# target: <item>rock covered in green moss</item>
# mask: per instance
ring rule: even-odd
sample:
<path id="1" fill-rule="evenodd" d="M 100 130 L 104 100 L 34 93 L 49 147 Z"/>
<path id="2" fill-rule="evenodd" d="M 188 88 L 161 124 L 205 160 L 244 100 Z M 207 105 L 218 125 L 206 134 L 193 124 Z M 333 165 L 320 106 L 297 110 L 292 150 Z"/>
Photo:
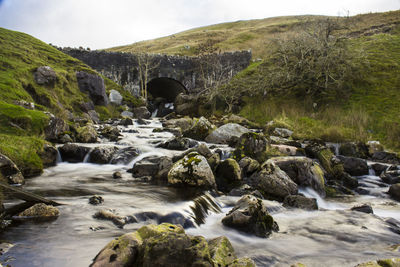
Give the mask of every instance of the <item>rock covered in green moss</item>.
<path id="1" fill-rule="evenodd" d="M 39 220 L 46 219 L 54 219 L 58 217 L 60 212 L 57 208 L 50 205 L 47 205 L 43 203 L 39 203 L 34 205 L 20 213 L 15 217 L 12 218 L 15 219 L 19 220 L 30 219 L 41 219 Z"/>
<path id="2" fill-rule="evenodd" d="M 24 178 L 21 172 L 14 162 L 12 162 L 9 158 L 4 155 L 0 154 L 0 180 L 5 181 L 6 181 L 10 184 L 24 184 L 25 182 Z"/>
<path id="3" fill-rule="evenodd" d="M 237 202 L 232 210 L 222 219 L 222 223 L 226 226 L 234 228 L 238 230 L 253 234 L 260 237 L 267 237 L 274 231 L 278 231 L 279 227 L 267 210 L 261 199 L 258 198 L 251 195 L 245 195 Z"/>
<path id="4" fill-rule="evenodd" d="M 317 191 L 320 195 L 325 196 L 325 182 L 324 173 L 319 164 L 308 158 L 304 157 L 278 157 L 270 160 L 273 162 L 291 178 L 297 185 L 304 186 L 310 186 Z"/>
<path id="5" fill-rule="evenodd" d="M 193 236 L 187 235 L 182 227 L 166 223 L 158 225 L 151 225 L 143 226 L 135 232 L 122 235 L 105 246 L 93 260 L 92 267 L 107 266 L 124 266 L 128 267 L 151 266 L 180 266 L 184 267 L 195 266 L 229 266 L 224 263 L 245 262 L 250 263 L 252 260 L 238 259 L 237 260 L 229 240 L 223 237 L 214 239 L 208 242 L 202 236 Z M 256 266 L 254 265 L 231 265 L 234 266 Z"/>
<path id="6" fill-rule="evenodd" d="M 215 126 L 208 121 L 205 117 L 200 117 L 199 119 L 195 119 L 193 124 L 191 128 L 183 133 L 184 136 L 187 137 L 197 140 L 202 141 L 215 129 Z"/>
<path id="7" fill-rule="evenodd" d="M 217 186 L 219 191 L 227 192 L 234 188 L 241 180 L 241 170 L 239 164 L 233 159 L 229 158 L 225 160 L 221 162 L 220 162 L 216 168 L 215 174 Z"/>
<path id="8" fill-rule="evenodd" d="M 42 161 L 44 167 L 49 167 L 54 166 L 56 165 L 58 152 L 56 148 L 53 146 L 49 144 L 44 144 L 43 149 L 43 151 L 39 153 L 39 155 Z"/>
<path id="9" fill-rule="evenodd" d="M 260 171 L 255 173 L 248 179 L 248 183 L 255 188 L 261 192 L 265 198 L 274 200 L 283 201 L 286 196 L 291 195 L 295 195 L 298 191 L 298 187 L 296 183 L 292 181 L 288 175 L 283 171 L 272 161 L 268 160 L 261 166 Z"/>
<path id="10" fill-rule="evenodd" d="M 180 128 L 182 133 L 188 130 L 192 127 L 194 123 L 193 119 L 192 119 L 188 117 L 184 117 L 184 118 L 171 119 L 164 122 L 162 124 L 164 128 Z"/>
<path id="11" fill-rule="evenodd" d="M 315 198 L 308 198 L 304 196 L 300 195 L 289 195 L 284 199 L 283 204 L 284 207 L 290 207 L 303 209 L 308 210 L 318 210 L 318 206 L 317 202 Z"/>
<path id="12" fill-rule="evenodd" d="M 234 152 L 234 158 L 238 161 L 247 156 L 257 160 L 258 162 L 263 163 L 268 158 L 267 151 L 268 141 L 263 134 L 249 132 L 244 134 L 240 137 Z"/>
<path id="13" fill-rule="evenodd" d="M 248 176 L 259 170 L 260 166 L 259 162 L 249 157 L 244 157 L 239 161 L 239 165 L 242 171 L 243 176 L 247 177 Z"/>
<path id="14" fill-rule="evenodd" d="M 348 142 L 340 145 L 339 150 L 339 154 L 344 156 L 351 157 L 366 159 L 369 157 L 369 148 L 365 143 L 359 142 L 358 143 L 352 142 Z"/>
<path id="15" fill-rule="evenodd" d="M 356 265 L 355 267 L 399 267 L 400 265 L 400 258 L 393 258 L 391 259 L 384 259 L 373 261 L 368 262 Z"/>
<path id="16" fill-rule="evenodd" d="M 192 152 L 187 155 L 182 159 L 178 161 L 173 165 L 168 174 L 168 184 L 176 186 L 192 186 L 204 188 L 215 188 L 216 185 L 214 175 L 205 157 L 201 155 L 196 152 Z"/>
<path id="17" fill-rule="evenodd" d="M 95 128 L 90 124 L 87 125 L 82 127 L 77 128 L 77 140 L 82 143 L 95 143 L 97 140 L 97 133 Z"/>

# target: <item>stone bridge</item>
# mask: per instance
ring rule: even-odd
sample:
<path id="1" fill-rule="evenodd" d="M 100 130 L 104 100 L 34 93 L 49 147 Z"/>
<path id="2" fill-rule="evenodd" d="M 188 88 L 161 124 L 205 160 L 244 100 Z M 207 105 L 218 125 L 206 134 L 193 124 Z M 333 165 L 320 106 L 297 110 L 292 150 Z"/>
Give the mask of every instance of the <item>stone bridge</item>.
<path id="1" fill-rule="evenodd" d="M 228 52 L 209 56 L 205 58 L 154 54 L 145 57 L 142 55 L 129 53 L 98 51 L 91 51 L 80 49 L 73 49 L 65 48 L 61 50 L 69 55 L 82 61 L 105 76 L 116 82 L 135 95 L 139 95 L 141 87 L 142 81 L 146 81 L 148 92 L 154 97 L 162 97 L 172 102 L 179 93 L 184 92 L 191 93 L 198 92 L 200 88 L 203 88 L 205 81 L 209 86 L 218 81 L 222 76 L 225 81 L 231 79 L 235 74 L 248 66 L 251 59 L 251 51 L 246 51 Z M 149 63 L 147 68 L 148 72 L 146 79 L 140 75 L 140 69 L 144 70 L 145 63 Z"/>

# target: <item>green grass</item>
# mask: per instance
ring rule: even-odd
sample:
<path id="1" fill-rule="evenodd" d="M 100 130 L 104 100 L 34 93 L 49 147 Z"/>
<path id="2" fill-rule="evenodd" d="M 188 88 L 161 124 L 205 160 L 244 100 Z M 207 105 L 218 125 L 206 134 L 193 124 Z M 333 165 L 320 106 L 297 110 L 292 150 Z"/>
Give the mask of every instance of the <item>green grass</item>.
<path id="1" fill-rule="evenodd" d="M 63 53 L 51 46 L 27 34 L 0 28 L 0 152 L 12 159 L 25 174 L 31 170 L 41 170 L 43 166 L 38 155 L 43 149 L 44 139 L 44 129 L 48 121 L 48 116 L 42 111 L 49 111 L 59 117 L 66 119 L 67 110 L 77 115 L 83 115 L 78 103 L 89 101 L 88 95 L 80 91 L 77 83 L 76 72 L 83 71 L 94 74 L 98 73 L 82 62 Z M 57 80 L 53 86 L 39 85 L 34 81 L 34 71 L 41 66 L 49 66 L 56 72 Z M 140 104 L 139 100 L 132 96 L 121 87 L 112 81 L 103 77 L 105 81 L 106 90 L 108 94 L 111 89 L 119 91 L 124 98 L 132 107 Z M 109 118 L 116 107 L 110 106 L 104 107 L 96 107 L 103 119 Z M 37 110 L 28 110 L 13 104 L 21 100 L 34 102 Z"/>
<path id="2" fill-rule="evenodd" d="M 321 16 L 292 16 L 290 17 L 278 17 L 254 20 L 248 20 L 224 23 L 197 28 L 178 33 L 168 36 L 118 47 L 109 48 L 108 51 L 131 52 L 141 52 L 158 53 L 175 54 L 193 56 L 196 50 L 194 48 L 208 39 L 216 41 L 218 47 L 223 51 L 245 50 L 252 49 L 254 58 L 265 58 L 270 55 L 272 42 L 273 39 L 280 38 L 288 33 L 295 32 L 307 21 L 323 17 Z M 371 26 L 392 24 L 400 22 L 400 11 L 391 11 L 393 12 L 363 14 L 352 17 L 342 17 L 338 19 L 349 25 L 349 31 L 359 35 L 370 30 Z"/>

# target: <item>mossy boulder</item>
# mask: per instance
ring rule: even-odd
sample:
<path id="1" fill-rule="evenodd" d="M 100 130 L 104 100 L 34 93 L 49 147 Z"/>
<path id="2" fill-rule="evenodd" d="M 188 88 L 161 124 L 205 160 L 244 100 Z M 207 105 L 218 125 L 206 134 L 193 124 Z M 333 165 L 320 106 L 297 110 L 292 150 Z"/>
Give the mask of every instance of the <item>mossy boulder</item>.
<path id="1" fill-rule="evenodd" d="M 249 157 L 244 157 L 239 161 L 239 165 L 242 171 L 242 175 L 246 177 L 251 175 L 255 172 L 259 170 L 260 166 L 259 162 Z"/>
<path id="2" fill-rule="evenodd" d="M 50 220 L 55 219 L 59 216 L 60 212 L 57 208 L 50 205 L 47 205 L 43 203 L 38 203 L 23 211 L 16 216 L 13 217 L 14 220 Z"/>
<path id="3" fill-rule="evenodd" d="M 317 191 L 320 195 L 325 196 L 325 182 L 324 173 L 319 164 L 308 158 L 304 157 L 278 157 L 270 159 L 275 164 L 289 176 L 297 185 L 304 186 L 310 186 Z"/>
<path id="4" fill-rule="evenodd" d="M 251 195 L 245 195 L 237 202 L 232 210 L 222 219 L 222 223 L 226 226 L 234 228 L 241 231 L 253 234 L 260 237 L 267 237 L 274 231 L 278 231 L 279 227 L 267 210 L 261 199 L 258 198 Z"/>
<path id="5" fill-rule="evenodd" d="M 216 168 L 215 173 L 216 183 L 219 191 L 228 192 L 240 183 L 241 179 L 241 170 L 239 164 L 233 159 L 229 158 L 225 160 L 220 162 Z"/>
<path id="6" fill-rule="evenodd" d="M 215 129 L 215 126 L 208 121 L 205 117 L 201 117 L 198 119 L 194 119 L 194 123 L 192 127 L 188 130 L 183 133 L 184 136 L 187 137 L 197 140 L 202 141 L 204 141 L 207 136 Z"/>
<path id="7" fill-rule="evenodd" d="M 351 175 L 356 176 L 367 175 L 369 172 L 369 168 L 366 160 L 360 158 L 350 157 L 340 156 L 335 157 L 340 160 L 340 161 L 343 165 L 344 171 L 350 174 Z"/>
<path id="8" fill-rule="evenodd" d="M 233 249 L 228 239 L 223 237 L 214 239 L 208 242 L 202 236 L 192 236 L 185 234 L 184 230 L 179 224 L 178 226 L 166 223 L 158 225 L 151 225 L 143 226 L 135 232 L 122 235 L 111 242 L 102 249 L 94 259 L 90 266 L 94 267 L 105 266 L 122 266 L 127 267 L 152 266 L 180 266 L 184 267 L 195 266 L 207 266 L 212 267 L 225 266 L 236 261 L 241 262 L 247 262 L 244 260 L 236 259 Z M 254 265 L 231 265 L 234 266 L 256 266 Z M 251 260 L 246 261 L 251 263 Z"/>
<path id="9" fill-rule="evenodd" d="M 168 128 L 180 128 L 182 132 L 188 131 L 193 125 L 194 123 L 193 119 L 187 117 L 183 117 L 185 118 L 171 119 L 166 121 L 162 123 L 163 127 Z"/>
<path id="10" fill-rule="evenodd" d="M 83 143 L 95 143 L 97 140 L 97 133 L 95 128 L 91 124 L 85 125 L 87 126 L 77 128 L 77 141 Z"/>
<path id="11" fill-rule="evenodd" d="M 263 163 L 268 158 L 267 149 L 269 143 L 266 137 L 262 134 L 258 133 L 249 132 L 244 134 L 240 137 L 235 150 L 233 154 L 235 159 L 239 161 L 243 158 L 247 156 L 257 160 L 258 162 Z"/>
<path id="12" fill-rule="evenodd" d="M 373 261 L 368 262 L 356 265 L 355 267 L 399 267 L 400 265 L 400 258 L 393 258 L 391 259 L 384 259 Z"/>
<path id="13" fill-rule="evenodd" d="M 49 144 L 44 144 L 43 151 L 40 152 L 39 155 L 42 161 L 44 167 L 49 167 L 54 166 L 56 165 L 58 152 L 56 148 L 53 146 Z"/>
<path id="14" fill-rule="evenodd" d="M 175 163 L 170 170 L 168 174 L 168 184 L 175 186 L 192 186 L 204 188 L 215 188 L 216 186 L 214 175 L 205 157 L 196 152 L 192 152 L 187 155 L 183 158 Z"/>
<path id="15" fill-rule="evenodd" d="M 282 201 L 289 195 L 295 195 L 298 191 L 298 187 L 296 183 L 292 181 L 288 175 L 283 171 L 272 161 L 268 160 L 261 166 L 260 171 L 253 174 L 247 181 L 252 187 L 260 191 L 265 198 L 275 200 Z"/>
<path id="16" fill-rule="evenodd" d="M 118 139 L 121 135 L 119 129 L 116 127 L 111 126 L 107 125 L 100 130 L 100 134 L 104 137 L 109 139 L 111 141 L 118 141 Z"/>
<path id="17" fill-rule="evenodd" d="M 360 142 L 356 143 L 352 142 L 348 142 L 340 145 L 339 150 L 339 154 L 345 156 L 350 157 L 354 157 L 358 158 L 367 159 L 369 156 L 369 150 L 368 146 L 364 143 Z"/>
<path id="18" fill-rule="evenodd" d="M 336 158 L 330 149 L 326 148 L 319 150 L 316 155 L 316 157 L 319 161 L 321 165 L 327 173 L 328 177 L 332 179 L 340 179 L 343 174 L 344 170 L 343 164 L 338 160 Z"/>

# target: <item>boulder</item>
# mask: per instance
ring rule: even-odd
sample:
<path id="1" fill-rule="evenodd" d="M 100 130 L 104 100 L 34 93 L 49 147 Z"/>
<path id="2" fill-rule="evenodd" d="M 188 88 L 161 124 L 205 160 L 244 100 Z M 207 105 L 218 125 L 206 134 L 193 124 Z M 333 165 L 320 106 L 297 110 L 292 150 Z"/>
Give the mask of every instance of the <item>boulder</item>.
<path id="1" fill-rule="evenodd" d="M 172 150 L 186 150 L 190 148 L 195 147 L 198 143 L 198 142 L 188 138 L 182 137 L 176 137 L 159 144 L 158 147 L 159 147 Z"/>
<path id="2" fill-rule="evenodd" d="M 87 154 L 90 150 L 90 148 L 77 145 L 78 144 L 65 144 L 59 148 L 59 150 L 62 160 L 67 162 L 74 163 L 83 162 L 84 159 Z"/>
<path id="3" fill-rule="evenodd" d="M 176 97 L 174 102 L 175 110 L 176 114 L 182 115 L 187 116 L 185 115 L 192 116 L 197 116 L 198 112 L 199 103 L 198 102 L 198 97 L 195 95 L 191 94 L 187 94 L 181 93 Z"/>
<path id="4" fill-rule="evenodd" d="M 168 173 L 168 184 L 175 186 L 192 186 L 204 188 L 215 188 L 216 186 L 214 175 L 206 159 L 201 155 L 196 152 L 192 152 L 184 157 L 184 158 L 176 162 Z"/>
<path id="5" fill-rule="evenodd" d="M 200 143 L 196 149 L 196 150 L 198 153 L 206 158 L 210 158 L 213 154 L 206 144 L 202 143 Z"/>
<path id="6" fill-rule="evenodd" d="M 228 266 L 224 263 L 230 263 L 229 266 L 248 266 L 251 267 L 256 265 L 250 259 L 244 258 L 237 259 L 229 242 L 223 238 L 219 239 L 212 239 L 209 244 L 202 236 L 193 236 L 187 235 L 182 227 L 166 223 L 158 225 L 147 225 L 139 228 L 136 232 L 125 234 L 115 239 L 105 246 L 94 259 L 90 266 L 94 267 L 105 266 L 143 266 L 147 267 L 176 266 L 188 267 L 197 266 Z"/>
<path id="7" fill-rule="evenodd" d="M 288 175 L 297 185 L 302 186 L 311 186 L 315 190 L 321 195 L 324 196 L 325 194 L 325 182 L 324 173 L 322 169 L 319 164 L 308 158 L 304 157 L 278 157 L 270 159 L 270 160 Z"/>
<path id="8" fill-rule="evenodd" d="M 91 163 L 102 164 L 109 164 L 114 155 L 118 150 L 118 148 L 113 146 L 105 146 L 103 147 L 97 147 L 93 149 L 90 153 L 89 160 L 87 160 Z"/>
<path id="9" fill-rule="evenodd" d="M 140 106 L 142 107 L 137 107 L 133 109 L 133 114 L 135 118 L 140 119 L 149 119 L 151 118 L 151 114 L 148 109 L 144 106 Z"/>
<path id="10" fill-rule="evenodd" d="M 193 119 L 185 117 L 184 118 L 174 119 L 172 119 L 165 121 L 162 123 L 163 127 L 168 128 L 180 128 L 182 132 L 188 131 L 193 125 L 194 123 Z"/>
<path id="11" fill-rule="evenodd" d="M 69 127 L 67 123 L 62 119 L 55 116 L 49 113 L 49 121 L 46 127 L 45 128 L 45 138 L 47 141 L 54 142 L 58 142 L 59 140 L 60 135 L 67 131 L 69 131 Z"/>
<path id="12" fill-rule="evenodd" d="M 392 258 L 390 259 L 384 259 L 373 261 L 362 263 L 355 266 L 356 267 L 399 267 L 400 265 L 400 258 Z"/>
<path id="13" fill-rule="evenodd" d="M 375 174 L 375 175 L 379 176 L 388 169 L 389 166 L 384 164 L 376 163 L 375 163 L 371 165 L 371 168 L 374 170 Z"/>
<path id="14" fill-rule="evenodd" d="M 6 156 L 2 154 L 0 154 L 0 180 L 2 181 L 6 181 L 10 184 L 24 184 L 25 182 L 23 175 L 17 166 Z"/>
<path id="15" fill-rule="evenodd" d="M 121 112 L 120 116 L 124 118 L 126 117 L 127 118 L 133 118 L 134 116 L 135 115 L 131 112 L 126 110 L 122 112 Z"/>
<path id="16" fill-rule="evenodd" d="M 147 176 L 151 177 L 153 181 L 160 182 L 166 182 L 168 178 L 168 173 L 172 166 L 172 160 L 168 157 L 162 156 L 164 157 L 153 156 L 144 158 L 134 164 L 133 168 L 128 172 L 131 172 L 133 177 L 138 178 Z"/>
<path id="17" fill-rule="evenodd" d="M 42 161 L 43 165 L 44 168 L 48 167 L 55 166 L 57 162 L 57 160 L 58 150 L 53 146 L 48 144 L 44 144 L 43 149 L 43 151 L 39 153 L 39 155 Z"/>
<path id="18" fill-rule="evenodd" d="M 368 146 L 364 143 L 360 142 L 356 143 L 352 142 L 347 142 L 349 143 L 344 143 L 340 145 L 339 150 L 339 154 L 344 156 L 351 157 L 366 159 L 367 159 L 369 155 Z"/>
<path id="19" fill-rule="evenodd" d="M 85 143 L 93 143 L 97 142 L 97 132 L 93 125 L 90 124 L 86 125 L 87 126 L 77 128 L 77 135 L 76 137 L 78 142 Z"/>
<path id="20" fill-rule="evenodd" d="M 241 170 L 239 164 L 233 159 L 229 158 L 225 160 L 220 162 L 216 168 L 215 173 L 215 178 L 218 190 L 225 192 L 229 192 L 231 190 L 240 183 L 241 179 Z"/>
<path id="21" fill-rule="evenodd" d="M 140 154 L 140 152 L 138 149 L 131 147 L 128 147 L 120 149 L 113 154 L 111 160 L 110 159 L 110 164 L 121 164 L 125 165 L 132 161 L 132 160 Z"/>
<path id="22" fill-rule="evenodd" d="M 394 199 L 398 201 L 400 201 L 400 183 L 395 184 L 391 185 L 388 192 L 390 196 Z"/>
<path id="23" fill-rule="evenodd" d="M 234 138 L 239 139 L 241 135 L 250 131 L 246 128 L 238 124 L 234 123 L 228 123 L 218 128 L 210 133 L 205 139 L 205 141 L 209 143 L 224 144 L 229 144 L 232 139 Z"/>
<path id="24" fill-rule="evenodd" d="M 358 158 L 351 157 L 337 156 L 337 157 L 343 164 L 344 170 L 351 175 L 355 176 L 368 175 L 369 171 L 369 167 L 368 166 L 366 160 L 365 160 Z"/>
<path id="25" fill-rule="evenodd" d="M 34 78 L 36 83 L 40 85 L 48 85 L 53 86 L 55 83 L 57 79 L 57 76 L 55 71 L 49 66 L 40 66 L 42 67 L 38 67 L 34 73 Z"/>
<path id="26" fill-rule="evenodd" d="M 104 80 L 100 76 L 95 74 L 91 74 L 81 71 L 77 72 L 76 71 L 76 76 L 78 83 L 78 84 L 80 91 L 89 94 L 90 99 L 92 100 L 95 105 L 107 105 L 108 103 L 108 98 L 106 94 L 104 83 Z"/>
<path id="27" fill-rule="evenodd" d="M 183 136 L 191 138 L 196 140 L 203 141 L 215 128 L 215 126 L 210 123 L 205 117 L 200 117 L 199 119 L 195 119 L 194 122 L 193 126 L 188 130 L 183 133 Z"/>
<path id="28" fill-rule="evenodd" d="M 400 164 L 400 159 L 397 155 L 396 153 L 387 152 L 383 151 L 377 151 L 379 152 L 375 152 L 372 156 L 372 160 L 375 161 L 384 163 L 395 164 Z"/>
<path id="29" fill-rule="evenodd" d="M 373 155 L 375 152 L 379 152 L 384 151 L 384 149 L 383 145 L 381 145 L 379 141 L 368 141 L 367 143 L 369 155 Z"/>
<path id="30" fill-rule="evenodd" d="M 283 204 L 283 206 L 286 207 L 290 207 L 308 210 L 318 210 L 318 206 L 317 201 L 315 198 L 308 198 L 304 196 L 300 195 L 289 195 L 284 199 Z"/>
<path id="31" fill-rule="evenodd" d="M 89 198 L 89 204 L 94 205 L 98 205 L 103 203 L 104 201 L 103 197 L 102 197 L 98 195 L 95 195 Z"/>
<path id="32" fill-rule="evenodd" d="M 121 105 L 123 98 L 121 94 L 117 91 L 113 89 L 110 92 L 109 97 L 110 103 L 117 105 Z"/>
<path id="33" fill-rule="evenodd" d="M 239 161 L 239 165 L 242 171 L 242 175 L 245 177 L 247 177 L 251 175 L 255 172 L 259 170 L 260 166 L 259 162 L 249 157 L 244 157 Z"/>
<path id="34" fill-rule="evenodd" d="M 121 172 L 117 171 L 118 172 L 114 172 L 112 176 L 114 179 L 118 179 L 122 178 L 122 176 Z"/>
<path id="35" fill-rule="evenodd" d="M 400 183 L 400 170 L 396 169 L 398 170 L 388 170 L 381 174 L 380 177 L 382 181 L 388 184 L 393 184 Z"/>
<path id="36" fill-rule="evenodd" d="M 123 118 L 119 123 L 119 125 L 126 126 L 133 125 L 134 123 L 132 119 L 130 118 Z"/>
<path id="37" fill-rule="evenodd" d="M 234 158 L 239 161 L 243 158 L 247 156 L 257 160 L 258 162 L 263 163 L 267 158 L 267 151 L 268 141 L 263 134 L 249 132 L 244 134 L 240 137 L 234 152 Z"/>
<path id="38" fill-rule="evenodd" d="M 73 142 L 73 140 L 69 134 L 63 134 L 65 135 L 61 135 L 58 141 L 59 143 L 64 144 Z"/>
<path id="39" fill-rule="evenodd" d="M 299 156 L 303 154 L 300 151 L 302 150 L 297 148 L 297 147 L 285 145 L 279 144 L 271 144 L 271 147 L 279 151 L 281 154 L 289 156 Z M 299 153 L 298 151 L 299 149 Z"/>
<path id="40" fill-rule="evenodd" d="M 121 135 L 119 129 L 116 127 L 111 126 L 107 125 L 100 130 L 100 134 L 104 137 L 109 139 L 111 141 L 118 141 L 118 139 Z"/>
<path id="41" fill-rule="evenodd" d="M 273 132 L 274 135 L 277 136 L 284 138 L 286 138 L 290 137 L 293 133 L 294 132 L 290 130 L 285 128 L 275 128 Z"/>
<path id="42" fill-rule="evenodd" d="M 122 228 L 126 223 L 125 219 L 124 218 L 113 213 L 109 211 L 105 210 L 100 210 L 93 215 L 93 218 L 103 220 L 107 220 L 113 222 L 117 227 Z"/>
<path id="43" fill-rule="evenodd" d="M 289 195 L 293 195 L 297 194 L 298 190 L 297 184 L 292 181 L 289 176 L 270 160 L 268 160 L 261 166 L 261 170 L 255 173 L 248 179 L 248 183 L 255 188 L 261 192 L 265 198 L 275 200 L 282 201 Z"/>
<path id="44" fill-rule="evenodd" d="M 372 205 L 366 204 L 361 205 L 355 206 L 350 209 L 353 211 L 362 212 L 364 213 L 373 214 L 373 210 L 371 206 Z"/>
<path id="45" fill-rule="evenodd" d="M 221 160 L 221 158 L 219 154 L 217 153 L 212 154 L 208 159 L 207 157 L 207 161 L 210 167 L 214 172 L 216 168 L 217 167 Z"/>
<path id="46" fill-rule="evenodd" d="M 282 145 L 290 146 L 291 147 L 295 147 L 299 149 L 303 148 L 302 147 L 302 144 L 300 142 L 293 140 L 288 140 L 290 139 L 274 136 L 269 136 L 271 144 Z"/>
<path id="47" fill-rule="evenodd" d="M 47 205 L 43 203 L 39 203 L 34 205 L 20 213 L 15 217 L 13 217 L 13 219 L 20 220 L 30 219 L 43 220 L 49 220 L 54 219 L 58 217 L 60 212 L 57 208 L 50 205 Z"/>
<path id="48" fill-rule="evenodd" d="M 245 195 L 237 202 L 232 210 L 222 219 L 222 223 L 227 227 L 231 227 L 244 232 L 253 234 L 259 237 L 267 237 L 274 231 L 278 231 L 279 227 L 267 210 L 261 199 L 255 197 L 251 195 Z"/>

